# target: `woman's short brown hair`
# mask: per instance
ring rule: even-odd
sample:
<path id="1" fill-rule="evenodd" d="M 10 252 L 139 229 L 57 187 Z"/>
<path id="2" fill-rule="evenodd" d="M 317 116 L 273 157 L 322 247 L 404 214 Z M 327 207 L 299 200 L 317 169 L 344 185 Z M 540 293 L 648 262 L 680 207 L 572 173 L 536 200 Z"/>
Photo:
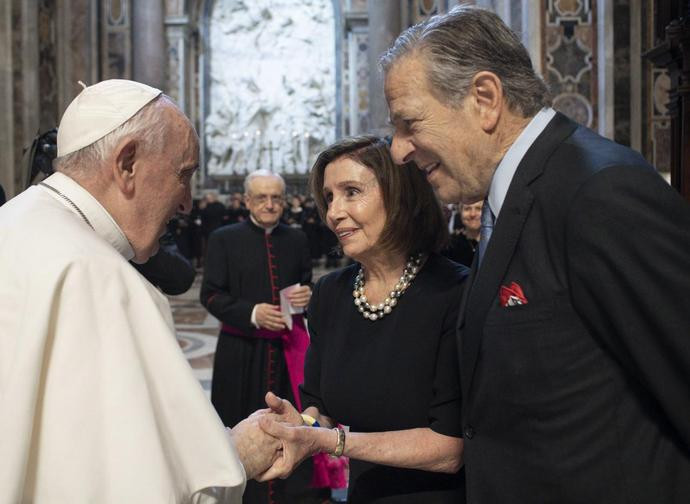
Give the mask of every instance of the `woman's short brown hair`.
<path id="1" fill-rule="evenodd" d="M 386 213 L 386 221 L 378 243 L 386 251 L 406 254 L 427 253 L 440 250 L 446 243 L 448 238 L 448 231 L 440 205 L 424 175 L 412 162 L 397 167 L 392 159 L 388 143 L 384 139 L 374 136 L 359 136 L 340 140 L 321 152 L 311 170 L 310 177 L 310 187 L 321 218 L 326 222 L 327 203 L 323 193 L 324 175 L 327 165 L 340 158 L 346 157 L 372 170 L 379 184 Z"/>

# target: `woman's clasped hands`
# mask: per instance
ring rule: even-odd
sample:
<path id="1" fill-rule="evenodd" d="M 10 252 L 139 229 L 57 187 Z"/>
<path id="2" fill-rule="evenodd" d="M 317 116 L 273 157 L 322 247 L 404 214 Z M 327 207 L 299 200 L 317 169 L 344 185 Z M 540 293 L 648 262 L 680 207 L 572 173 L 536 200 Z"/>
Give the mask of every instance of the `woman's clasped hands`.
<path id="1" fill-rule="evenodd" d="M 251 417 L 258 416 L 259 426 L 268 434 L 279 440 L 282 446 L 272 466 L 264 472 L 254 477 L 258 481 L 266 481 L 279 478 L 285 479 L 306 459 L 312 455 L 324 451 L 331 452 L 337 443 L 337 433 L 332 429 L 310 426 L 305 423 L 301 415 L 289 401 L 281 398 L 269 391 L 265 398 L 268 408 L 256 411 Z"/>

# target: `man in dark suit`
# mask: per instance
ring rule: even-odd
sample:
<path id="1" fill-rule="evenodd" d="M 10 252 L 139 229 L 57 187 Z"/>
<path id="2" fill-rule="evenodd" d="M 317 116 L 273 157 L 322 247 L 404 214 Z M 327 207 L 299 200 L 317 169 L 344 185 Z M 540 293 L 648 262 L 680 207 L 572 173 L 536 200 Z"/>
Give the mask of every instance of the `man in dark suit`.
<path id="1" fill-rule="evenodd" d="M 534 72 L 526 49 L 495 14 L 465 5 L 404 32 L 383 58 L 385 89 L 395 133 L 391 147 L 396 162 L 416 161 L 442 200 L 469 203 L 483 200 L 482 237 L 457 328 L 463 399 L 464 455 L 469 503 L 690 503 L 690 207 L 638 153 L 605 139 L 551 109 L 548 88 Z"/>

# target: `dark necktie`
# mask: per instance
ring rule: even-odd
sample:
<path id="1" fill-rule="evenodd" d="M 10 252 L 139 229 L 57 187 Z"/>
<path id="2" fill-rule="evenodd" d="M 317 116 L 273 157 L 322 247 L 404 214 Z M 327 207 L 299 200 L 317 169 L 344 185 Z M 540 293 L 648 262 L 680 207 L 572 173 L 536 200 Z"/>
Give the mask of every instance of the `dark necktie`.
<path id="1" fill-rule="evenodd" d="M 485 199 L 482 207 L 481 218 L 478 265 L 481 265 L 482 260 L 492 234 L 494 225 L 494 216 L 491 210 L 488 200 Z"/>

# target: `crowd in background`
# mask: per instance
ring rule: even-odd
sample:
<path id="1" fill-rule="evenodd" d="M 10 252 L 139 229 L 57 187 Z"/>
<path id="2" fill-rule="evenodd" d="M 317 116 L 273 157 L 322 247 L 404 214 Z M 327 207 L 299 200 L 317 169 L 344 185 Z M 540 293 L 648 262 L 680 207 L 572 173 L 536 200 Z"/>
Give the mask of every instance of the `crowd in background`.
<path id="1" fill-rule="evenodd" d="M 219 227 L 249 220 L 249 212 L 244 203 L 242 193 L 236 192 L 227 196 L 224 203 L 216 193 L 207 193 L 202 199 L 194 200 L 190 215 L 179 214 L 168 223 L 169 231 L 174 237 L 180 252 L 198 267 L 202 267 L 208 235 Z M 315 205 L 313 198 L 300 194 L 288 195 L 281 221 L 292 227 L 301 228 L 307 236 L 313 265 L 322 264 L 327 268 L 335 268 L 341 265 L 342 254 L 337 248 L 337 239 L 321 220 Z"/>
<path id="2" fill-rule="evenodd" d="M 242 194 L 238 192 L 228 195 L 224 203 L 216 193 L 210 192 L 200 199 L 194 200 L 192 212 L 188 215 L 178 214 L 168 225 L 170 233 L 175 237 L 175 241 L 181 253 L 197 267 L 202 267 L 205 255 L 205 245 L 211 232 L 222 226 L 245 221 L 249 218 L 249 212 L 245 206 Z M 322 265 L 329 269 L 340 267 L 343 263 L 343 257 L 335 236 L 321 220 L 312 197 L 301 194 L 291 194 L 287 199 L 281 221 L 292 227 L 301 228 L 307 236 L 313 265 Z M 445 205 L 443 211 L 449 226 L 450 242 L 442 254 L 463 265 L 470 266 L 476 249 L 479 231 L 479 215 L 481 211 L 481 203 L 473 205 Z"/>

